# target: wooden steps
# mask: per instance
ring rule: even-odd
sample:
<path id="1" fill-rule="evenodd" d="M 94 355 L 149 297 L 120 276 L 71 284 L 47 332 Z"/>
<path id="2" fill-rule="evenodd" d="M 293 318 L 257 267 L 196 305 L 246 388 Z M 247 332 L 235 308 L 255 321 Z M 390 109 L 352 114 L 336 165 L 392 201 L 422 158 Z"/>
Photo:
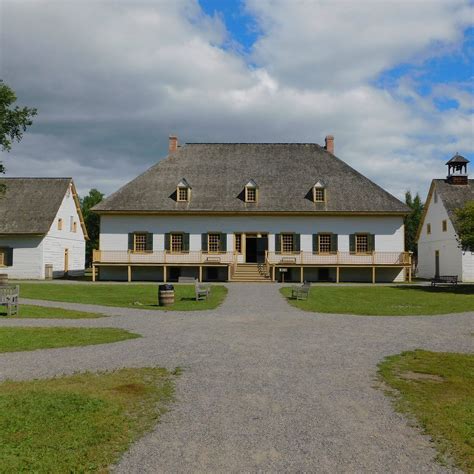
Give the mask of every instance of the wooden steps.
<path id="1" fill-rule="evenodd" d="M 270 282 L 271 280 L 270 276 L 265 274 L 263 271 L 259 270 L 258 264 L 237 264 L 235 271 L 232 277 L 232 281 L 251 282 Z"/>

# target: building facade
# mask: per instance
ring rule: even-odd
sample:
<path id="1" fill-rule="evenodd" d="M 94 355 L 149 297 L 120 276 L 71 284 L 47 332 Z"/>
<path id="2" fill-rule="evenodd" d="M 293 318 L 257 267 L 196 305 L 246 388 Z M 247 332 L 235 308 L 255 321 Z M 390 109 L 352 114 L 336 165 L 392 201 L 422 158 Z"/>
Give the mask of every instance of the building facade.
<path id="1" fill-rule="evenodd" d="M 77 194 L 71 178 L 2 178 L 0 184 L 5 186 L 5 191 L 0 197 L 0 273 L 6 274 L 13 279 L 39 279 L 83 275 L 85 267 L 85 242 L 87 235 L 83 221 Z"/>
<path id="2" fill-rule="evenodd" d="M 193 276 L 201 280 L 268 281 L 401 281 L 409 276 L 410 257 L 404 248 L 404 217 L 407 212 L 406 206 L 334 156 L 334 139 L 327 136 L 325 148 L 315 144 L 188 144 L 178 148 L 176 137 L 170 137 L 170 155 L 93 208 L 101 215 L 100 249 L 94 253 L 94 266 L 102 280 L 140 280 L 175 281 L 181 276 Z"/>
<path id="3" fill-rule="evenodd" d="M 448 175 L 446 179 L 436 179 L 432 181 L 425 206 L 424 214 L 418 232 L 418 276 L 422 278 L 431 278 L 441 275 L 457 275 L 459 280 L 466 282 L 474 282 L 474 252 L 464 251 L 460 248 L 457 237 L 455 209 L 461 209 L 468 201 L 474 201 L 474 180 L 468 179 L 467 166 L 469 161 L 460 155 L 456 155 L 447 163 L 448 169 Z"/>

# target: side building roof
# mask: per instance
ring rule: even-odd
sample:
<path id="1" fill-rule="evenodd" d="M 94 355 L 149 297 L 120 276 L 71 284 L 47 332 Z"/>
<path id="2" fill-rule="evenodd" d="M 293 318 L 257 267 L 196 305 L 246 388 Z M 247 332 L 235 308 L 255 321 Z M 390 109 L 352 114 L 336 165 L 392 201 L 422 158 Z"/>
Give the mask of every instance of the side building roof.
<path id="1" fill-rule="evenodd" d="M 174 152 L 97 205 L 93 210 L 99 213 L 205 213 L 222 212 L 251 214 L 256 213 L 300 212 L 305 213 L 407 213 L 408 209 L 402 202 L 317 144 L 279 143 L 191 143 L 179 148 Z M 175 198 L 176 186 L 184 177 L 192 189 L 192 199 L 188 202 L 178 202 Z M 243 194 L 244 187 L 251 180 L 258 184 L 258 203 L 246 203 Z M 316 182 L 323 182 L 326 187 L 326 202 L 313 202 L 311 190 Z"/>
<path id="2" fill-rule="evenodd" d="M 49 231 L 69 187 L 72 183 L 74 196 L 85 238 L 88 238 L 81 214 L 78 198 L 71 178 L 0 178 L 0 187 L 5 186 L 5 192 L 0 194 L 0 234 L 45 234 Z"/>

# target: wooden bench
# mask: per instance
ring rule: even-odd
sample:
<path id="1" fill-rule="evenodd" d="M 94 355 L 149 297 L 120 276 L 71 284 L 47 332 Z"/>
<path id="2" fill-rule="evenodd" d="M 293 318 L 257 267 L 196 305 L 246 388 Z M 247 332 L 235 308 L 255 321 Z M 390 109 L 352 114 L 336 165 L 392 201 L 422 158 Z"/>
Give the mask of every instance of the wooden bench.
<path id="1" fill-rule="evenodd" d="M 193 284 L 196 282 L 196 278 L 194 277 L 187 277 L 183 276 L 178 278 L 178 283 L 182 283 Z"/>
<path id="2" fill-rule="evenodd" d="M 440 276 L 435 276 L 431 281 L 431 286 L 434 287 L 438 284 L 451 284 L 452 286 L 456 286 L 458 282 L 458 276 L 456 275 L 438 275 Z"/>
<path id="3" fill-rule="evenodd" d="M 195 295 L 196 301 L 205 300 L 207 300 L 210 294 L 211 289 L 210 286 L 201 284 L 198 280 L 195 280 Z"/>
<path id="4" fill-rule="evenodd" d="M 7 310 L 7 316 L 14 314 L 18 315 L 19 311 L 19 306 L 18 302 L 19 294 L 19 286 L 0 286 L 0 306 L 6 306 Z"/>
<path id="5" fill-rule="evenodd" d="M 292 289 L 292 293 L 291 297 L 294 299 L 299 300 L 307 300 L 311 286 L 312 285 L 308 282 L 304 282 L 303 285 L 299 286 L 293 286 Z"/>

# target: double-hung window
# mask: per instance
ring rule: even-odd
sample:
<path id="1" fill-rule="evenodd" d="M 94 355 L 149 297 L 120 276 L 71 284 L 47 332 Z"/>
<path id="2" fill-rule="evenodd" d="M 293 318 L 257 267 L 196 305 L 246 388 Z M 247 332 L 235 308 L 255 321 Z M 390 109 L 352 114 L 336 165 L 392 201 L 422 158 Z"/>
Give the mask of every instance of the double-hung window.
<path id="1" fill-rule="evenodd" d="M 221 244 L 220 240 L 221 238 L 221 234 L 217 233 L 209 233 L 208 236 L 208 252 L 211 253 L 218 253 L 220 250 Z"/>
<path id="2" fill-rule="evenodd" d="M 281 234 L 281 249 L 282 253 L 292 253 L 294 250 L 294 234 L 288 233 L 283 233 L 285 234 Z"/>
<path id="3" fill-rule="evenodd" d="M 171 247 L 171 252 L 174 253 L 181 253 L 183 250 L 183 234 L 177 233 L 173 233 L 175 234 L 171 234 L 171 243 L 170 241 Z"/>
<path id="4" fill-rule="evenodd" d="M 318 234 L 318 250 L 320 254 L 327 254 L 331 252 L 331 234 Z"/>
<path id="5" fill-rule="evenodd" d="M 367 234 L 356 234 L 355 239 L 355 247 L 356 253 L 368 253 L 369 251 L 369 239 Z"/>
<path id="6" fill-rule="evenodd" d="M 134 245 L 133 250 L 136 252 L 145 252 L 146 250 L 147 233 L 135 233 L 134 236 Z"/>

